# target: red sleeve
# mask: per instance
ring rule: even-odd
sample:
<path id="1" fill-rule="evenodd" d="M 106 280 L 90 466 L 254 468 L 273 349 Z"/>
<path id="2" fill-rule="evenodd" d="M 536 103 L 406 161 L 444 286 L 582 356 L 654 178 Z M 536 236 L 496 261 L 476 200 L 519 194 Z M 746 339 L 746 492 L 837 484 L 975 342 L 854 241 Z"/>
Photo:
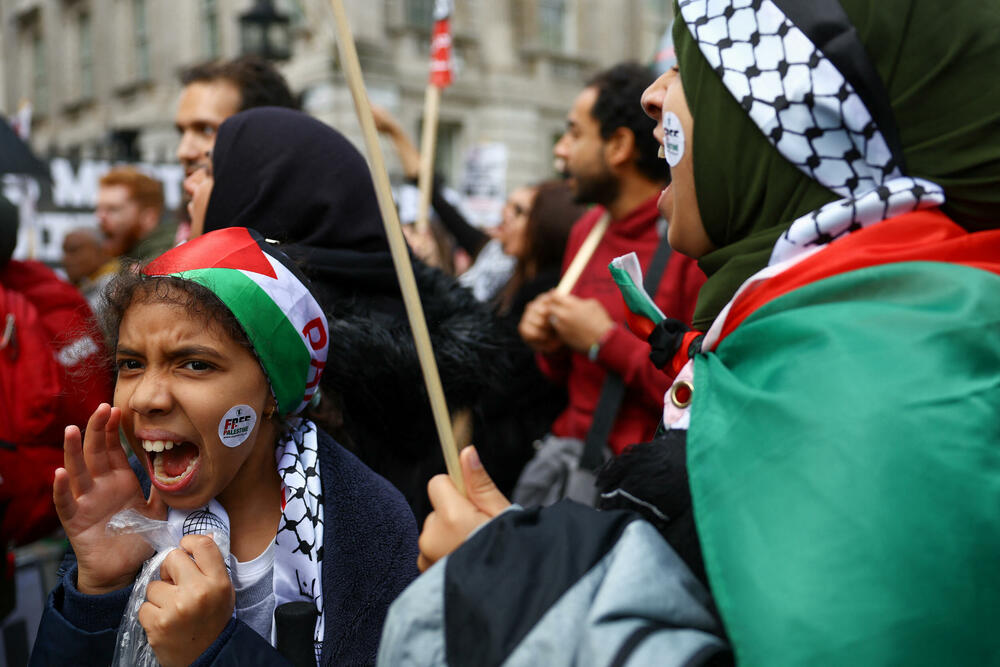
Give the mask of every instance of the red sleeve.
<path id="1" fill-rule="evenodd" d="M 674 279 L 676 287 L 670 299 L 672 311 L 663 310 L 666 315 L 675 319 L 679 319 L 691 326 L 699 291 L 707 279 L 695 260 L 678 254 L 672 257 L 671 263 L 676 271 Z M 661 289 L 657 296 L 657 302 L 663 307 L 668 303 L 668 296 L 665 292 L 664 284 L 661 284 Z M 664 303 L 659 303 L 662 298 Z"/>
<path id="2" fill-rule="evenodd" d="M 662 408 L 663 397 L 673 380 L 670 374 L 655 367 L 649 360 L 650 346 L 624 326 L 616 324 L 614 329 L 601 346 L 597 360 L 603 367 L 619 374 L 627 386 L 654 410 Z M 698 291 L 706 279 L 695 261 L 685 256 L 674 253 L 671 257 L 654 299 L 665 315 L 679 319 L 690 324 Z"/>
<path id="3" fill-rule="evenodd" d="M 650 346 L 623 326 L 616 324 L 614 328 L 600 349 L 597 360 L 603 367 L 620 375 L 626 386 L 650 408 L 659 409 L 662 405 L 664 393 L 672 382 L 672 378 L 653 365 L 649 359 Z"/>
<path id="4" fill-rule="evenodd" d="M 571 365 L 571 354 L 570 349 L 564 346 L 556 352 L 549 354 L 535 353 L 536 363 L 541 373 L 554 383 L 561 386 L 566 384 Z"/>

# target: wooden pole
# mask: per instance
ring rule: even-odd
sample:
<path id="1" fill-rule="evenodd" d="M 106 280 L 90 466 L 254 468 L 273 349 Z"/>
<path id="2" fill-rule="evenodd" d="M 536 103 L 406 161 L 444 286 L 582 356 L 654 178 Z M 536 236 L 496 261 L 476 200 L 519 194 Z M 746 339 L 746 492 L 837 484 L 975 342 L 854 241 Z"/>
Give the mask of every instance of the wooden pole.
<path id="1" fill-rule="evenodd" d="M 607 229 L 610 222 L 610 214 L 606 212 L 588 234 L 556 288 L 556 293 L 563 295 L 569 294 L 572 290 L 587 264 L 589 262 Z"/>
<path id="2" fill-rule="evenodd" d="M 465 495 L 465 487 L 445 399 L 405 240 L 402 233 L 379 140 L 366 91 L 354 41 L 343 5 L 342 0 L 330 0 L 337 26 L 337 40 L 341 61 L 364 135 L 378 202 L 424 378 L 448 473 L 459 492 Z"/>
<path id="3" fill-rule="evenodd" d="M 473 432 L 473 416 L 471 408 L 466 408 L 456 412 L 452 421 L 452 426 L 459 452 L 471 443 Z"/>
<path id="4" fill-rule="evenodd" d="M 418 233 L 424 234 L 428 232 L 429 222 L 429 212 L 432 193 L 433 176 L 441 89 L 433 84 L 428 84 L 425 96 L 425 101 L 422 134 L 420 149 L 420 165 L 418 182 L 419 192 L 419 205 L 416 223 Z"/>

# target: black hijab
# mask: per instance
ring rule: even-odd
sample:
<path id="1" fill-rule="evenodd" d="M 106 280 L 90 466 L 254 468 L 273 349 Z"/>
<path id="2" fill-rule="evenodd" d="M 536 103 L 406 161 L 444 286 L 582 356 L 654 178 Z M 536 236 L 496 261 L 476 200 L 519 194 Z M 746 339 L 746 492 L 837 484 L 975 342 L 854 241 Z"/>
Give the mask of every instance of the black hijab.
<path id="1" fill-rule="evenodd" d="M 398 286 L 368 166 L 363 157 L 345 137 L 331 127 L 303 113 L 285 108 L 254 108 L 231 116 L 220 126 L 212 157 L 214 185 L 206 212 L 204 232 L 243 225 L 283 244 L 289 255 L 298 261 L 311 279 L 336 296 L 364 292 L 398 294 Z"/>

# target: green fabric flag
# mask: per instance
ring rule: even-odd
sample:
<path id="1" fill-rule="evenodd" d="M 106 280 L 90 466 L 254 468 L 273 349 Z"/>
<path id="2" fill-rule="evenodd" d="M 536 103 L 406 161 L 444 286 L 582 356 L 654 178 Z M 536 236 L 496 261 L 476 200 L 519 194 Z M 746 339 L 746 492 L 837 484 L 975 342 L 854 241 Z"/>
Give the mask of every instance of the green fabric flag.
<path id="1" fill-rule="evenodd" d="M 712 352 L 696 356 L 696 389 L 688 441 L 688 463 L 696 522 L 713 591 L 740 665 L 983 665 L 1000 663 L 996 628 L 1000 604 L 1000 276 L 974 268 L 940 262 L 902 262 L 858 270 L 815 282 L 771 301 L 754 312 Z"/>
<path id="2" fill-rule="evenodd" d="M 631 330 L 643 339 L 647 338 L 657 324 L 666 317 L 643 287 L 642 271 L 636 253 L 632 252 L 626 255 L 614 258 L 609 265 L 609 270 L 621 293 L 626 306 L 626 319 Z"/>

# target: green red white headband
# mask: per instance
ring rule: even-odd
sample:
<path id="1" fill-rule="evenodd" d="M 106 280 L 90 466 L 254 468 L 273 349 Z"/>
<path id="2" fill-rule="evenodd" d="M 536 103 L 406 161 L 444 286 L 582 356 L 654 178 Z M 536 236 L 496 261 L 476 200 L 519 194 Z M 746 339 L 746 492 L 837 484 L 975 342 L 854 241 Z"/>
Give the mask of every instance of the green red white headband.
<path id="1" fill-rule="evenodd" d="M 286 256 L 267 242 L 255 231 L 244 228 L 227 228 L 211 232 L 167 252 L 146 266 L 143 273 L 149 276 L 168 276 L 197 283 L 215 294 L 237 319 L 251 343 L 269 381 L 279 414 L 286 415 L 301 412 L 317 392 L 329 347 L 328 325 L 324 312 L 310 291 L 303 276 Z"/>

